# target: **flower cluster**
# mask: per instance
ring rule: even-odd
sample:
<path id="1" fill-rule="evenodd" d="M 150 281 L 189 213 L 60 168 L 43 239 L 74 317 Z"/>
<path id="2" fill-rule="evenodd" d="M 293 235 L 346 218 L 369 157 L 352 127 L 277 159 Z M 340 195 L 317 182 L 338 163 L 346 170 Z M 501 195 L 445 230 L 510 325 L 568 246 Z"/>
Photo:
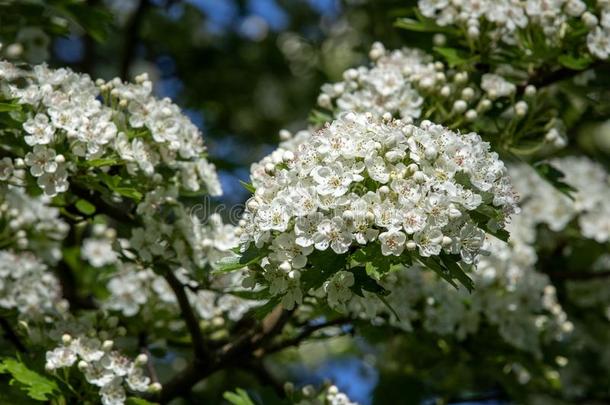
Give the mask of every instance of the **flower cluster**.
<path id="1" fill-rule="evenodd" d="M 463 71 L 448 68 L 442 63 L 433 61 L 433 57 L 417 49 L 388 50 L 380 43 L 374 43 L 369 53 L 373 64 L 370 68 L 363 66 L 345 71 L 342 82 L 323 85 L 317 102 L 322 108 L 330 110 L 335 118 L 346 111 L 367 112 L 379 117 L 397 117 L 406 122 L 419 122 L 423 110 L 430 120 L 443 125 L 476 131 L 487 117 L 491 117 L 502 126 L 507 126 L 514 120 L 524 120 L 531 114 L 530 105 L 541 103 L 535 99 L 537 91 L 534 86 L 527 86 L 523 95 L 517 95 L 517 86 L 500 72 L 483 74 L 480 78 Z M 536 118 L 543 123 L 536 131 L 529 127 L 529 132 L 540 132 L 546 143 L 561 148 L 567 143 L 561 120 L 546 111 L 549 120 L 538 111 Z M 521 81 L 521 76 L 512 71 Z"/>
<path id="2" fill-rule="evenodd" d="M 109 295 L 101 304 L 107 309 L 120 312 L 127 317 L 139 316 L 144 319 L 156 319 L 155 314 L 161 311 L 174 314 L 178 314 L 178 305 L 175 296 L 166 280 L 151 269 L 135 263 L 119 261 L 115 264 L 116 270 L 106 285 Z M 244 276 L 243 272 L 238 271 L 230 273 L 210 276 L 205 285 L 192 279 L 192 273 L 185 268 L 177 268 L 174 273 L 181 283 L 189 287 L 186 291 L 188 298 L 202 320 L 211 320 L 217 317 L 226 317 L 233 321 L 240 319 L 247 311 L 260 303 L 230 294 L 240 289 L 240 281 Z M 239 240 L 235 234 L 235 227 L 223 223 L 217 213 L 208 218 L 209 226 L 201 228 L 201 239 L 198 244 L 206 249 L 201 253 L 212 266 L 221 258 L 231 254 L 230 249 L 238 246 Z M 105 238 L 91 239 L 99 246 L 111 246 L 111 240 L 106 236 Z M 119 244 L 128 248 L 130 243 L 122 239 Z M 114 257 L 105 253 L 104 258 Z M 91 257 L 88 262 L 92 263 Z"/>
<path id="3" fill-rule="evenodd" d="M 5 185 L 0 185 L 0 223 L 5 230 L 0 237 L 1 245 L 17 251 L 28 251 L 33 253 L 44 262 L 52 264 L 61 258 L 61 242 L 69 232 L 68 224 L 59 218 L 59 209 L 49 206 L 49 198 L 44 196 L 34 197 L 28 196 L 22 188 Z"/>
<path id="4" fill-rule="evenodd" d="M 475 336 L 483 325 L 493 325 L 505 342 L 519 349 L 539 355 L 544 344 L 551 341 L 560 341 L 574 329 L 557 299 L 555 290 L 547 276 L 534 271 L 535 255 L 528 249 L 519 245 L 513 246 L 498 240 L 488 239 L 485 246 L 492 254 L 480 258 L 476 271 L 472 274 L 476 287 L 471 295 L 463 288 L 457 290 L 441 280 L 434 273 L 410 270 L 390 273 L 381 282 L 391 293 L 387 298 L 388 304 L 398 313 L 399 319 L 375 297 L 369 296 L 362 298 L 355 296 L 348 303 L 348 307 L 354 314 L 376 322 L 383 322 L 388 317 L 391 324 L 408 332 L 421 328 L 428 332 L 443 336 L 454 336 L 461 340 Z"/>
<path id="5" fill-rule="evenodd" d="M 610 6 L 606 0 L 587 3 L 581 0 L 530 0 L 526 1 L 508 0 L 495 1 L 483 0 L 464 1 L 432 0 L 418 0 L 419 9 L 424 16 L 434 19 L 439 26 L 456 25 L 464 29 L 471 41 L 480 39 L 482 33 L 495 42 L 502 41 L 511 46 L 520 41 L 520 33 L 527 33 L 528 38 L 532 36 L 532 32 L 540 31 L 548 45 L 556 45 L 573 31 L 577 32 L 584 29 L 588 33 L 587 46 L 590 53 L 600 59 L 607 59 L 610 53 Z"/>
<path id="6" fill-rule="evenodd" d="M 511 226 L 516 228 L 510 232 L 517 238 L 531 244 L 536 240 L 536 225 L 545 224 L 553 231 L 558 232 L 566 228 L 573 219 L 577 218 L 580 233 L 586 238 L 593 239 L 601 244 L 610 241 L 610 177 L 602 166 L 584 157 L 565 157 L 551 160 L 551 164 L 566 174 L 565 182 L 577 190 L 573 193 L 574 200 L 561 193 L 546 181 L 536 174 L 531 167 L 524 165 L 510 167 L 510 175 L 515 185 L 516 190 L 524 201 L 522 205 L 523 214 L 516 218 Z"/>
<path id="7" fill-rule="evenodd" d="M 67 309 L 67 304 L 62 298 L 60 285 L 56 277 L 48 269 L 46 265 L 30 252 L 16 253 L 6 250 L 0 250 L 0 308 L 11 310 L 15 308 L 21 318 L 30 319 L 35 319 Z"/>
<path id="8" fill-rule="evenodd" d="M 71 367 L 75 364 L 89 384 L 99 387 L 99 394 L 103 405 L 123 405 L 127 398 L 125 386 L 132 392 L 158 392 L 162 387 L 157 383 L 151 383 L 150 378 L 145 375 L 143 367 L 148 361 L 146 354 L 141 354 L 133 361 L 114 349 L 114 342 L 110 340 L 101 341 L 96 337 L 81 336 L 73 337 L 66 333 L 62 338 L 62 345 L 46 353 L 46 370 L 51 371 Z"/>
<path id="9" fill-rule="evenodd" d="M 102 181 L 114 191 L 127 196 L 126 185 L 114 183 L 106 173 L 109 167 L 125 168 L 125 175 L 138 178 L 138 187 L 163 182 L 178 185 L 191 192 L 206 189 L 209 194 L 216 195 L 221 191 L 214 167 L 204 157 L 205 148 L 199 131 L 169 99 L 157 100 L 151 95 L 152 84 L 145 75 L 139 76 L 136 84 L 127 84 L 115 79 L 107 83 L 100 80 L 94 83 L 88 76 L 75 73 L 67 69 L 50 69 L 45 65 L 36 66 L 31 70 L 20 69 L 4 61 L 0 65 L 0 97 L 15 104 L 17 110 L 11 117 L 22 126 L 6 131 L 4 143 L 16 150 L 26 149 L 23 161 L 17 156 L 12 162 L 15 167 L 26 167 L 44 193 L 53 196 L 68 189 L 70 176 L 82 181 Z M 8 177 L 10 169 L 4 168 L 2 178 Z M 10 167 L 10 162 L 3 162 L 4 167 Z M 88 179 L 96 174 L 100 179 Z"/>
<path id="10" fill-rule="evenodd" d="M 431 86 L 438 80 L 437 69 L 430 56 L 418 49 L 404 49 L 387 52 L 380 43 L 375 43 L 369 54 L 376 63 L 370 69 L 364 66 L 354 69 L 350 69 L 344 72 L 342 82 L 322 86 L 322 92 L 318 98 L 318 104 L 322 107 L 331 109 L 335 106 L 340 111 L 368 112 L 380 117 L 387 113 L 398 116 L 404 120 L 415 119 L 420 117 L 424 100 L 418 91 L 414 86 L 419 84 Z"/>
<path id="11" fill-rule="evenodd" d="M 315 251 L 331 250 L 338 255 L 379 240 L 383 256 L 400 256 L 406 249 L 423 257 L 435 256 L 443 252 L 460 255 L 464 263 L 473 263 L 482 246 L 485 233 L 480 224 L 472 218 L 470 212 L 484 209 L 491 213 L 488 219 L 496 229 L 503 227 L 505 219 L 516 210 L 515 198 L 503 164 L 476 133 L 459 134 L 424 120 L 419 127 L 396 120 L 380 120 L 370 115 L 349 113 L 308 137 L 302 133 L 303 142 L 287 142 L 277 151 L 252 168 L 252 181 L 257 190 L 248 202 L 240 230 L 244 249 L 253 241 L 256 247 L 270 249 L 264 264 L 264 276 L 271 285 L 272 294 L 285 294 L 285 306 L 300 301 L 302 293 L 297 285 L 301 270 L 307 265 L 307 257 Z"/>

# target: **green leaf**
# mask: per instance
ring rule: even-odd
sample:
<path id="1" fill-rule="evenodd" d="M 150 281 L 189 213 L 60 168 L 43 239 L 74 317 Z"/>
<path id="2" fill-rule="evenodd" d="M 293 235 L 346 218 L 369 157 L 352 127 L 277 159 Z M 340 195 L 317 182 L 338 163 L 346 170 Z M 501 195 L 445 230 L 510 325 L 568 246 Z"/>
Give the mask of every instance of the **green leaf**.
<path id="1" fill-rule="evenodd" d="M 453 67 L 460 66 L 473 63 L 478 60 L 478 56 L 470 56 L 462 51 L 453 48 L 443 47 L 433 47 L 434 51 L 437 53 L 448 63 L 449 67 Z"/>
<path id="2" fill-rule="evenodd" d="M 587 68 L 592 64 L 592 59 L 588 55 L 584 55 L 579 57 L 577 57 L 570 55 L 560 55 L 558 58 L 558 62 L 563 66 L 570 69 L 579 71 Z"/>
<path id="3" fill-rule="evenodd" d="M 77 2 L 69 2 L 58 5 L 58 10 L 62 11 L 66 14 L 85 30 L 88 34 L 98 42 L 102 42 L 106 39 L 111 22 L 113 18 L 111 13 L 101 7 L 92 6 L 85 3 Z"/>
<path id="4" fill-rule="evenodd" d="M 240 180 L 241 181 L 239 181 L 242 186 L 251 193 L 254 194 L 256 190 L 256 189 L 251 183 Z"/>
<path id="5" fill-rule="evenodd" d="M 215 269 L 211 272 L 214 274 L 225 273 L 241 269 L 257 262 L 267 254 L 267 250 L 256 248 L 255 244 L 250 244 L 247 250 L 232 256 L 223 257 L 214 264 Z"/>
<path id="6" fill-rule="evenodd" d="M 21 105 L 16 103 L 8 103 L 0 102 L 0 112 L 17 111 L 21 110 Z"/>
<path id="7" fill-rule="evenodd" d="M 508 242 L 510 235 L 505 229 L 501 229 L 496 225 L 503 221 L 503 214 L 499 211 L 488 205 L 482 204 L 475 210 L 469 212 L 470 217 L 478 224 L 476 225 L 488 233 L 503 241 Z"/>
<path id="8" fill-rule="evenodd" d="M 106 158 L 102 159 L 95 159 L 88 161 L 87 160 L 87 165 L 91 167 L 97 167 L 110 166 L 115 165 L 119 163 L 118 159 L 109 158 Z"/>
<path id="9" fill-rule="evenodd" d="M 75 206 L 78 211 L 87 216 L 91 216 L 92 215 L 96 212 L 96 208 L 95 205 L 84 199 L 80 199 L 76 201 Z"/>
<path id="10" fill-rule="evenodd" d="M 444 267 L 448 269 L 451 277 L 457 280 L 465 287 L 466 287 L 470 293 L 474 290 L 474 284 L 473 280 L 469 277 L 459 264 L 460 260 L 460 257 L 456 255 L 451 255 L 441 252 L 440 256 L 439 256 Z"/>
<path id="11" fill-rule="evenodd" d="M 256 405 L 250 398 L 247 392 L 241 388 L 237 388 L 235 393 L 233 392 L 226 392 L 223 394 L 223 398 L 233 405 Z"/>
<path id="12" fill-rule="evenodd" d="M 126 403 L 128 405 L 156 405 L 159 403 L 153 402 L 151 402 L 142 398 L 136 397 L 131 397 L 127 398 Z"/>
<path id="13" fill-rule="evenodd" d="M 328 122 L 332 121 L 332 116 L 326 113 L 313 109 L 308 117 L 308 121 L 313 124 L 317 126 L 319 126 L 323 125 Z"/>
<path id="14" fill-rule="evenodd" d="M 135 202 L 139 202 L 142 198 L 143 197 L 141 192 L 140 192 L 134 188 L 126 187 L 117 187 L 112 190 L 120 195 L 127 197 L 135 201 Z"/>
<path id="15" fill-rule="evenodd" d="M 376 279 L 380 279 L 382 275 L 394 270 L 396 267 L 404 265 L 408 266 L 412 264 L 411 256 L 407 251 L 399 257 L 391 256 L 384 256 L 381 252 L 381 248 L 378 242 L 371 243 L 357 250 L 351 257 L 355 261 L 365 266 L 367 274 Z"/>
<path id="16" fill-rule="evenodd" d="M 308 258 L 308 265 L 309 269 L 303 272 L 301 276 L 302 287 L 303 291 L 307 291 L 312 288 L 318 288 L 330 277 L 337 272 L 346 268 L 348 256 L 347 254 L 338 255 L 330 249 L 323 251 L 315 250 Z"/>
<path id="17" fill-rule="evenodd" d="M 575 188 L 564 182 L 565 174 L 551 165 L 547 162 L 540 162 L 533 165 L 533 166 L 537 173 L 544 179 L 549 182 L 552 186 L 572 200 L 574 200 L 572 193 L 577 191 Z"/>
<path id="18" fill-rule="evenodd" d="M 451 276 L 449 270 L 441 264 L 440 259 L 432 257 L 420 257 L 419 260 L 424 266 L 432 270 L 438 274 L 442 278 L 448 282 L 457 289 L 459 287 Z"/>
<path id="19" fill-rule="evenodd" d="M 0 364 L 0 373 L 8 373 L 12 375 L 11 386 L 16 383 L 20 384 L 20 388 L 31 398 L 40 401 L 47 401 L 51 399 L 59 393 L 59 389 L 55 381 L 49 379 L 26 367 L 23 363 L 16 359 L 6 358 Z"/>
<path id="20" fill-rule="evenodd" d="M 354 293 L 362 297 L 364 296 L 363 291 L 371 292 L 379 296 L 386 296 L 391 293 L 382 286 L 374 279 L 368 275 L 366 270 L 364 266 L 359 266 L 349 270 L 354 274 L 354 285 L 350 288 Z"/>

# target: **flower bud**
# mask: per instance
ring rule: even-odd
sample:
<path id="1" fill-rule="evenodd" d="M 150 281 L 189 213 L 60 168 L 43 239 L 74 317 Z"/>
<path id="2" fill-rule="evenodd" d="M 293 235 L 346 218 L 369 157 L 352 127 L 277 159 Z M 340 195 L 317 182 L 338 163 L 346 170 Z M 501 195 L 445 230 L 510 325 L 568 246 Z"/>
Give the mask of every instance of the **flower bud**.
<path id="1" fill-rule="evenodd" d="M 515 113 L 518 117 L 522 117 L 526 115 L 528 110 L 528 104 L 524 101 L 518 101 L 515 105 Z"/>
<path id="2" fill-rule="evenodd" d="M 527 85 L 524 91 L 524 95 L 529 98 L 531 98 L 535 96 L 537 91 L 536 87 L 533 85 Z"/>
<path id="3" fill-rule="evenodd" d="M 411 240 L 409 241 L 407 241 L 405 247 L 406 245 L 407 250 L 412 251 L 416 249 L 417 247 L 417 245 L 415 241 Z"/>
<path id="4" fill-rule="evenodd" d="M 283 129 L 279 131 L 279 136 L 281 141 L 286 141 L 291 139 L 292 137 L 292 136 L 291 132 L 285 129 Z"/>
<path id="5" fill-rule="evenodd" d="M 436 46 L 441 47 L 445 45 L 447 40 L 447 39 L 445 35 L 440 33 L 436 33 L 433 37 L 433 44 Z"/>
<path id="6" fill-rule="evenodd" d="M 141 366 L 147 363 L 148 361 L 148 356 L 145 354 L 144 353 L 140 353 L 136 358 L 134 363 L 138 366 Z"/>
<path id="7" fill-rule="evenodd" d="M 114 342 L 111 340 L 105 340 L 102 345 L 102 350 L 107 351 L 105 352 L 111 351 L 114 345 Z"/>
<path id="8" fill-rule="evenodd" d="M 162 386 L 159 382 L 155 382 L 151 384 L 150 384 L 148 388 L 148 391 L 151 393 L 157 393 L 161 391 L 162 390 Z"/>
<path id="9" fill-rule="evenodd" d="M 323 93 L 318 96 L 317 101 L 318 105 L 322 106 L 321 107 L 329 109 L 332 108 L 332 104 L 330 96 L 327 94 Z"/>
<path id="10" fill-rule="evenodd" d="M 451 92 L 451 88 L 447 85 L 446 85 L 442 87 L 440 91 L 440 95 L 445 98 L 450 96 Z"/>
<path id="11" fill-rule="evenodd" d="M 462 99 L 463 99 L 467 101 L 471 100 L 474 96 L 474 91 L 471 87 L 467 87 L 462 90 L 461 95 Z"/>
<path id="12" fill-rule="evenodd" d="M 475 109 L 468 109 L 470 110 L 466 111 L 465 117 L 467 121 L 471 122 L 477 119 L 478 115 Z"/>
<path id="13" fill-rule="evenodd" d="M 292 270 L 292 266 L 288 261 L 284 261 L 279 265 L 279 269 L 285 272 L 289 272 Z"/>
<path id="14" fill-rule="evenodd" d="M 67 334 L 63 334 L 62 336 L 62 340 L 63 344 L 67 345 L 71 343 L 72 339 L 71 335 Z"/>
<path id="15" fill-rule="evenodd" d="M 453 109 L 456 113 L 460 113 L 464 112 L 467 108 L 467 104 L 466 101 L 462 100 L 456 100 L 453 105 Z"/>

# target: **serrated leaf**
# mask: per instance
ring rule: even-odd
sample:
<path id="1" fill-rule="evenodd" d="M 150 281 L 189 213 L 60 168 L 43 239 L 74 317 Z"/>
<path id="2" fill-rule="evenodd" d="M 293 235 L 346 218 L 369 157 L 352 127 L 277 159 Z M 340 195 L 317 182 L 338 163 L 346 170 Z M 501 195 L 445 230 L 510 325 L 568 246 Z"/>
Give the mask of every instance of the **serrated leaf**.
<path id="1" fill-rule="evenodd" d="M 575 188 L 564 182 L 565 174 L 547 162 L 540 162 L 533 165 L 536 172 L 544 179 L 548 182 L 555 188 L 562 193 L 572 200 L 574 200 L 572 193 L 577 191 Z"/>
<path id="2" fill-rule="evenodd" d="M 66 14 L 79 25 L 93 38 L 98 42 L 102 42 L 106 39 L 112 19 L 113 18 L 111 13 L 101 7 L 97 7 L 78 2 L 67 2 L 57 6 L 58 9 Z"/>
<path id="3" fill-rule="evenodd" d="M 47 401 L 51 399 L 59 393 L 59 389 L 55 381 L 45 377 L 30 369 L 24 364 L 17 359 L 5 358 L 0 364 L 0 373 L 8 373 L 12 375 L 11 385 L 18 383 L 20 388 L 31 398 L 40 401 Z"/>
<path id="4" fill-rule="evenodd" d="M 91 216 L 92 215 L 96 212 L 96 208 L 95 205 L 84 199 L 80 199 L 76 201 L 75 206 L 78 211 L 87 216 Z"/>

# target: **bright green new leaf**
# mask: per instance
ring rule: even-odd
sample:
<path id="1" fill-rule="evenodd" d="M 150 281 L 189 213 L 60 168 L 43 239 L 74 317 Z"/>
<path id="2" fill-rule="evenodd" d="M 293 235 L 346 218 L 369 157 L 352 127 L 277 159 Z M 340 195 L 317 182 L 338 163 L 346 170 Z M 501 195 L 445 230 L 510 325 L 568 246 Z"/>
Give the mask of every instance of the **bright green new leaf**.
<path id="1" fill-rule="evenodd" d="M 45 377 L 30 369 L 24 364 L 17 359 L 9 358 L 4 358 L 0 364 L 0 373 L 8 373 L 12 375 L 11 385 L 18 384 L 23 391 L 32 399 L 40 401 L 47 401 L 51 399 L 59 393 L 59 389 L 55 381 Z"/>

